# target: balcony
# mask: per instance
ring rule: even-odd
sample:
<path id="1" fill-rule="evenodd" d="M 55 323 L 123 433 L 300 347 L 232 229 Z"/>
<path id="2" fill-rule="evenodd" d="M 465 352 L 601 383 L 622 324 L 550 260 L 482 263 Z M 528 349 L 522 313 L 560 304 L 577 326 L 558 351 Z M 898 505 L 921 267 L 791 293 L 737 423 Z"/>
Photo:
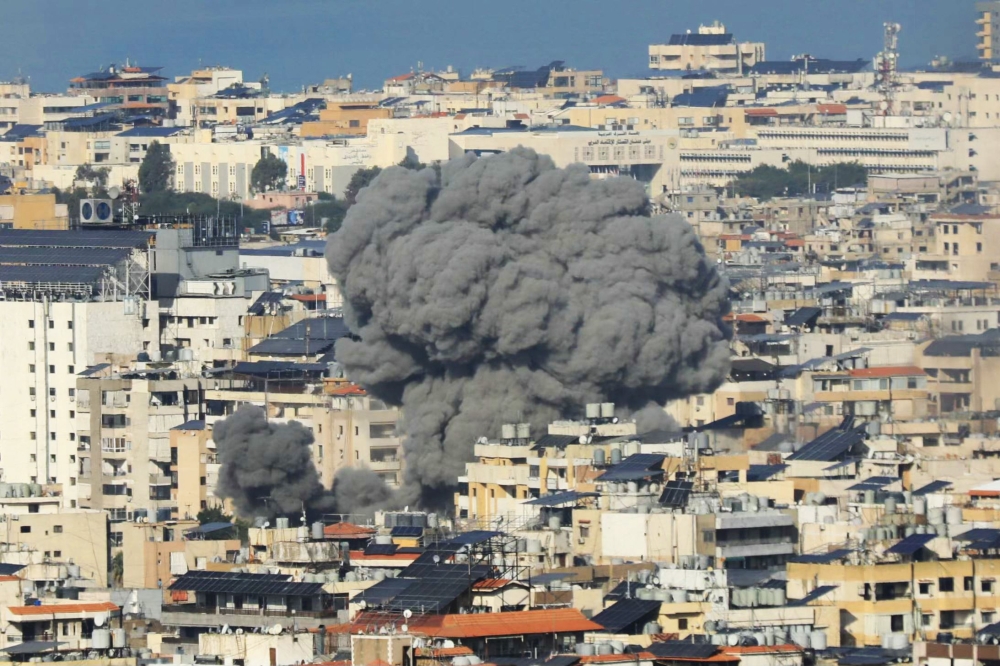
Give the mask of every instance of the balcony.
<path id="1" fill-rule="evenodd" d="M 225 625 L 241 627 L 256 627 L 265 628 L 280 624 L 287 628 L 294 625 L 300 629 L 314 629 L 320 626 L 347 620 L 345 611 L 342 619 L 339 611 L 333 609 L 317 611 L 296 610 L 293 616 L 292 611 L 285 609 L 233 608 L 203 608 L 190 604 L 188 605 L 165 605 L 162 609 L 162 623 L 167 626 L 214 627 Z"/>

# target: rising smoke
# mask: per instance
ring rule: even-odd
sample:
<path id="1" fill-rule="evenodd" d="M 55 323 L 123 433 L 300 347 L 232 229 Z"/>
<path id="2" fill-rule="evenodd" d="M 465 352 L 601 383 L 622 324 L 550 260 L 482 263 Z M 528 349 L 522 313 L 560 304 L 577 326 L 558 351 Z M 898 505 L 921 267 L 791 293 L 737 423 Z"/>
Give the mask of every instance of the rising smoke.
<path id="1" fill-rule="evenodd" d="M 711 390 L 723 380 L 728 368 L 726 288 L 688 224 L 680 216 L 651 217 L 642 185 L 627 179 L 592 180 L 581 164 L 558 170 L 549 158 L 522 148 L 480 160 L 468 155 L 432 170 L 386 169 L 363 193 L 327 246 L 328 262 L 344 293 L 347 323 L 360 339 L 341 339 L 335 353 L 350 378 L 387 402 L 403 406 L 406 482 L 397 503 L 441 503 L 473 454 L 473 443 L 482 435 L 496 436 L 502 422 L 529 421 L 537 435 L 552 418 L 576 414 L 586 402 L 609 400 L 633 410 L 691 393 Z M 385 490 L 365 490 L 383 498 Z"/>
<path id="2" fill-rule="evenodd" d="M 298 514 L 304 509 L 311 514 L 332 510 L 334 505 L 333 497 L 323 488 L 312 460 L 311 449 L 314 440 L 312 432 L 294 420 L 285 424 L 268 422 L 262 409 L 244 405 L 235 414 L 215 424 L 213 433 L 220 469 L 216 493 L 219 497 L 231 499 L 239 516 L 268 516 Z"/>

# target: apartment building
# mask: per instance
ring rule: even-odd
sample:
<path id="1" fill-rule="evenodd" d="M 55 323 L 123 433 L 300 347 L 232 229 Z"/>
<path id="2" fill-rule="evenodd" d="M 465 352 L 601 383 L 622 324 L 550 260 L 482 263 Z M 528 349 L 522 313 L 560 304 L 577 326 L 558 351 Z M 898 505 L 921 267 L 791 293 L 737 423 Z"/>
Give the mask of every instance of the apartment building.
<path id="1" fill-rule="evenodd" d="M 0 534 L 4 534 L 3 564 L 23 567 L 17 574 L 26 581 L 33 581 L 40 591 L 47 585 L 67 585 L 67 579 L 73 579 L 69 585 L 107 587 L 109 581 L 108 516 L 104 512 L 91 510 L 52 508 L 55 510 L 33 513 L 30 508 L 42 508 L 30 501 L 23 505 L 29 510 L 5 515 L 4 525 L 0 529 Z"/>
<path id="2" fill-rule="evenodd" d="M 379 102 L 353 101 L 328 101 L 325 109 L 319 111 L 319 120 L 303 123 L 301 130 L 301 137 L 316 137 L 342 135 L 365 135 L 368 131 L 368 124 L 370 120 L 392 118 L 394 114 L 392 107 L 383 107 Z"/>
<path id="3" fill-rule="evenodd" d="M 993 378 L 1000 369 L 1000 332 L 997 328 L 999 322 L 989 322 L 990 328 L 984 332 L 947 336 L 926 342 L 917 348 L 916 361 L 928 376 L 927 387 L 932 403 L 936 405 L 938 413 L 943 416 L 955 412 L 980 412 L 996 410 L 1000 404 L 1000 392 Z"/>
<path id="4" fill-rule="evenodd" d="M 977 2 L 975 6 L 977 17 L 975 22 L 978 27 L 976 34 L 978 40 L 976 46 L 979 58 L 989 63 L 995 62 L 1000 56 L 1000 2 L 990 1 L 986 2 Z"/>
<path id="5" fill-rule="evenodd" d="M 993 260 L 997 255 L 998 248 L 994 239 L 1000 224 L 1000 218 L 985 207 L 977 205 L 963 205 L 946 212 L 937 213 L 931 216 L 931 221 L 934 225 L 934 237 L 927 251 L 916 255 L 913 277 L 931 279 L 938 278 L 961 282 L 979 282 L 993 278 L 1000 264 Z"/>
<path id="6" fill-rule="evenodd" d="M 727 31 L 725 25 L 717 21 L 709 25 L 700 25 L 697 31 L 672 35 L 667 44 L 653 44 L 649 46 L 649 68 L 656 71 L 679 72 L 702 71 L 716 72 L 722 74 L 742 74 L 749 71 L 754 65 L 765 60 L 765 44 L 760 42 L 738 42 L 732 34 Z"/>
<path id="7" fill-rule="evenodd" d="M 69 225 L 69 217 L 66 204 L 57 204 L 55 194 L 28 194 L 12 193 L 0 196 L 0 227 L 16 229 L 51 230 L 67 230 Z"/>

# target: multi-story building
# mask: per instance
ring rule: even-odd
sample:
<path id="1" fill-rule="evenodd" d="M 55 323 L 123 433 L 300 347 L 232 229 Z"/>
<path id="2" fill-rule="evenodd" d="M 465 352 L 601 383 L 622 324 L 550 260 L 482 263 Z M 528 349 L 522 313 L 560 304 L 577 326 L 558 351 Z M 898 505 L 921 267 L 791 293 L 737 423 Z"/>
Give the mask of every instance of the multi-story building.
<path id="1" fill-rule="evenodd" d="M 979 58 L 989 63 L 996 62 L 1000 57 L 1000 2 L 994 1 L 977 2 L 975 6 L 977 17 L 975 21 L 978 27 L 976 34 L 978 41 L 976 45 Z"/>
<path id="2" fill-rule="evenodd" d="M 137 112 L 144 115 L 152 115 L 162 118 L 172 116 L 168 89 L 166 83 L 167 79 L 159 74 L 163 67 L 138 66 L 127 63 L 121 66 L 113 64 L 104 69 L 76 77 L 71 80 L 70 93 L 95 97 L 105 110 L 121 110 L 128 114 Z"/>
<path id="3" fill-rule="evenodd" d="M 652 70 L 675 72 L 708 71 L 723 74 L 742 74 L 749 71 L 754 65 L 765 60 L 765 44 L 758 42 L 749 42 L 739 43 L 732 34 L 727 32 L 724 25 L 717 21 L 710 25 L 701 25 L 696 33 L 673 34 L 667 44 L 653 44 L 649 46 L 649 66 Z"/>

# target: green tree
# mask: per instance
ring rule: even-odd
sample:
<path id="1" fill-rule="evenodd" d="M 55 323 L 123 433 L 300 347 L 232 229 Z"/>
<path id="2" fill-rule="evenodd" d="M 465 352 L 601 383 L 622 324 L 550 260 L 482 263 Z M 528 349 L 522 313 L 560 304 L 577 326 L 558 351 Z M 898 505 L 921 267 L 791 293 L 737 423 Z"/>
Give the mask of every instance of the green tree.
<path id="1" fill-rule="evenodd" d="M 364 168 L 360 169 L 353 174 L 345 190 L 344 199 L 348 208 L 354 205 L 357 201 L 357 197 L 361 190 L 368 186 L 381 172 L 381 167 L 374 167 Z"/>
<path id="2" fill-rule="evenodd" d="M 112 560 L 111 571 L 112 587 L 121 587 L 123 583 L 124 567 L 124 561 L 123 552 L 119 551 Z"/>
<path id="3" fill-rule="evenodd" d="M 783 169 L 768 165 L 761 165 L 735 179 L 728 187 L 738 195 L 752 197 L 763 200 L 785 196 L 801 196 L 813 193 L 831 193 L 839 187 L 864 186 L 867 182 L 867 172 L 864 166 L 856 162 L 817 167 L 798 160 L 789 164 L 787 168 Z"/>
<path id="4" fill-rule="evenodd" d="M 408 153 L 397 165 L 401 167 L 412 170 L 420 170 L 426 167 L 426 165 L 420 161 L 412 151 L 408 149 Z"/>
<path id="5" fill-rule="evenodd" d="M 251 185 L 254 191 L 261 192 L 278 189 L 283 185 L 287 175 L 287 166 L 286 162 L 267 152 L 255 165 L 251 174 Z"/>
<path id="6" fill-rule="evenodd" d="M 322 224 L 328 233 L 333 233 L 339 229 L 347 212 L 348 207 L 346 202 L 332 198 L 326 199 L 321 197 L 319 201 L 315 202 L 306 213 L 312 226 L 317 226 Z"/>
<path id="7" fill-rule="evenodd" d="M 96 168 L 89 164 L 79 165 L 76 171 L 74 178 L 75 181 L 83 181 L 93 183 L 93 189 L 96 190 L 106 188 L 110 171 L 107 167 Z"/>
<path id="8" fill-rule="evenodd" d="M 140 191 L 147 194 L 167 191 L 170 187 L 170 180 L 174 172 L 175 164 L 170 154 L 169 147 L 156 141 L 150 144 L 145 157 L 142 162 L 138 172 Z"/>
<path id="9" fill-rule="evenodd" d="M 196 518 L 200 525 L 221 522 L 232 522 L 232 516 L 226 514 L 221 507 L 211 507 L 199 511 Z"/>
<path id="10" fill-rule="evenodd" d="M 178 216 L 195 215 L 215 216 L 218 212 L 221 216 L 238 219 L 240 230 L 250 227 L 259 232 L 265 222 L 270 220 L 271 213 L 270 209 L 253 209 L 243 206 L 238 201 L 224 200 L 217 200 L 204 193 L 184 192 L 175 192 L 170 190 L 145 194 L 140 197 L 141 211 L 144 216 L 169 218 Z"/>

